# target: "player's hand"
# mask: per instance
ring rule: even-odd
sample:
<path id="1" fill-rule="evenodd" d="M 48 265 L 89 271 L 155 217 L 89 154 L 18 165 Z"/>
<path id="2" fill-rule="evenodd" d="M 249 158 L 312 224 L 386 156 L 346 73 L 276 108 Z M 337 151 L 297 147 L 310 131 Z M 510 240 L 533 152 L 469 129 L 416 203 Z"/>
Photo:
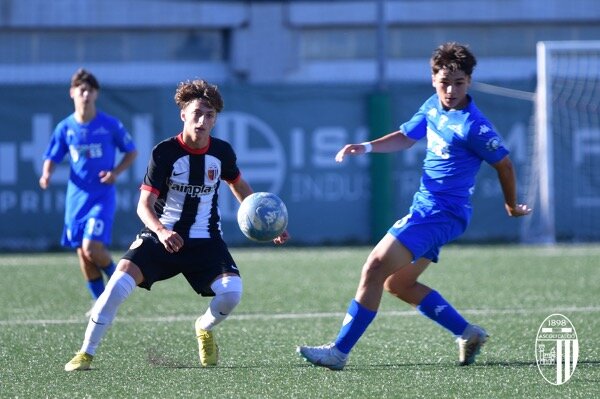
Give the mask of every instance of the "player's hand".
<path id="1" fill-rule="evenodd" d="M 170 253 L 174 253 L 179 251 L 184 245 L 184 241 L 180 235 L 176 232 L 165 228 L 163 228 L 156 231 L 156 233 L 160 241 L 164 246 L 166 250 Z"/>
<path id="2" fill-rule="evenodd" d="M 533 209 L 529 208 L 526 204 L 517 204 L 517 205 L 513 207 L 508 205 L 509 204 L 505 204 L 505 207 L 507 212 L 509 216 L 514 217 L 518 217 L 525 216 L 531 213 Z"/>
<path id="3" fill-rule="evenodd" d="M 288 241 L 291 238 L 287 230 L 284 230 L 284 232 L 273 240 L 274 243 L 278 245 L 281 245 Z"/>
<path id="4" fill-rule="evenodd" d="M 42 175 L 39 180 L 39 184 L 42 189 L 44 190 L 48 188 L 50 180 L 50 177 L 48 176 Z"/>
<path id="5" fill-rule="evenodd" d="M 336 154 L 335 159 L 338 163 L 342 162 L 344 158 L 344 156 L 349 154 L 352 155 L 357 155 L 366 153 L 365 148 L 365 146 L 361 144 L 347 144 Z"/>
<path id="6" fill-rule="evenodd" d="M 99 172 L 100 182 L 106 184 L 114 184 L 116 180 L 117 176 L 111 171 L 104 171 L 104 170 Z"/>

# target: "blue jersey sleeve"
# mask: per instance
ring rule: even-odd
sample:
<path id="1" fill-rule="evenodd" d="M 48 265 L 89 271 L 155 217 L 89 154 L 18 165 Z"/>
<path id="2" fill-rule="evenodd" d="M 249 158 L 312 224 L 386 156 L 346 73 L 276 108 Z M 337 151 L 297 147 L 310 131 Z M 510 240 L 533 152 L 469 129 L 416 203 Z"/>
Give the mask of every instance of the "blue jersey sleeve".
<path id="1" fill-rule="evenodd" d="M 504 146 L 502 139 L 489 122 L 485 121 L 481 121 L 472 127 L 468 140 L 470 148 L 482 159 L 488 163 L 493 164 L 503 159 L 509 153 L 508 149 Z"/>
<path id="2" fill-rule="evenodd" d="M 400 126 L 400 130 L 408 137 L 414 140 L 419 140 L 426 136 L 427 132 L 427 113 L 437 101 L 437 97 L 435 94 L 425 101 L 419 109 L 412 117 L 410 120 L 404 123 Z"/>
<path id="3" fill-rule="evenodd" d="M 65 136 L 67 129 L 67 125 L 63 121 L 57 125 L 51 137 L 50 141 L 46 150 L 43 157 L 44 160 L 50 160 L 56 163 L 60 163 L 68 152 L 69 150 L 68 145 L 66 141 Z"/>
<path id="4" fill-rule="evenodd" d="M 415 113 L 411 119 L 400 126 L 400 130 L 408 137 L 415 140 L 418 140 L 426 136 L 427 126 L 427 121 L 425 113 L 421 109 L 416 113 Z"/>

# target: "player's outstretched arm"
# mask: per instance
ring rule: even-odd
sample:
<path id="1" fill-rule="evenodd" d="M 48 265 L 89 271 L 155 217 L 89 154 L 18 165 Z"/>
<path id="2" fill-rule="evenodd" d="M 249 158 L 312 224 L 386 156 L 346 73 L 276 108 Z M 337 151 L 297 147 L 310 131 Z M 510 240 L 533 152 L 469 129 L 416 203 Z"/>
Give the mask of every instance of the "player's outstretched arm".
<path id="1" fill-rule="evenodd" d="M 516 178 L 513 165 L 508 155 L 500 161 L 492 165 L 496 169 L 503 193 L 505 202 L 505 208 L 509 216 L 514 217 L 518 217 L 527 215 L 531 213 L 532 209 L 525 204 L 517 204 L 516 183 Z"/>
<path id="2" fill-rule="evenodd" d="M 352 155 L 357 155 L 367 153 L 368 147 L 366 143 L 362 144 L 346 144 L 343 148 L 339 150 L 335 157 L 336 162 L 342 162 L 345 156 L 349 154 Z"/>
<path id="3" fill-rule="evenodd" d="M 412 147 L 416 141 L 408 137 L 402 131 L 395 131 L 375 140 L 358 144 L 347 144 L 339 150 L 335 157 L 336 162 L 342 162 L 346 155 L 357 155 L 372 152 L 385 153 L 394 152 Z"/>

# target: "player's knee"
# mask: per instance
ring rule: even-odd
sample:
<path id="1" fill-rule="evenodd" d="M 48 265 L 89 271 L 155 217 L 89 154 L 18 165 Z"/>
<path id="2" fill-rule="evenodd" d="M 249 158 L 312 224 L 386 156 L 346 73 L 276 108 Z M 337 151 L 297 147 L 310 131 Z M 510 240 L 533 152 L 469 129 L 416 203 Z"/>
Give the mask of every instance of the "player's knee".
<path id="1" fill-rule="evenodd" d="M 238 305 L 241 300 L 243 288 L 241 278 L 238 276 L 225 276 L 218 279 L 211 284 L 211 288 L 215 293 L 215 297 L 210 307 L 214 306 L 216 311 L 223 315 L 228 315 Z"/>
<path id="2" fill-rule="evenodd" d="M 396 281 L 392 281 L 391 279 L 387 279 L 384 283 L 384 290 L 389 293 L 401 299 L 405 290 L 403 286 Z"/>
<path id="3" fill-rule="evenodd" d="M 104 249 L 102 245 L 85 240 L 81 247 L 84 256 L 90 261 L 95 264 L 100 260 L 103 254 Z"/>
<path id="4" fill-rule="evenodd" d="M 211 288 L 219 300 L 226 308 L 233 309 L 240 301 L 242 296 L 243 288 L 242 279 L 238 276 L 227 275 L 217 279 L 211 284 Z"/>
<path id="5" fill-rule="evenodd" d="M 375 257 L 369 257 L 363 266 L 362 271 L 362 279 L 364 283 L 383 283 L 384 279 L 386 278 L 384 266 L 383 262 L 379 258 Z"/>
<path id="6" fill-rule="evenodd" d="M 394 294 L 394 288 L 391 282 L 390 282 L 388 278 L 384 283 L 383 287 L 385 291 L 389 293 Z"/>
<path id="7" fill-rule="evenodd" d="M 94 254 L 94 250 L 93 246 L 86 242 L 84 242 L 81 247 L 81 252 L 82 256 L 86 258 L 88 261 L 92 261 Z"/>
<path id="8" fill-rule="evenodd" d="M 241 299 L 241 292 L 228 292 L 220 294 L 215 298 L 218 298 L 218 311 L 223 315 L 227 315 L 232 312 L 234 308 L 238 305 Z"/>
<path id="9" fill-rule="evenodd" d="M 392 276 L 384 281 L 384 290 L 401 300 L 411 303 L 411 299 L 413 298 L 414 290 L 416 286 L 416 282 L 412 281 L 405 281 L 401 279 L 395 278 L 392 278 L 396 276 Z"/>
<path id="10" fill-rule="evenodd" d="M 226 275 L 218 278 L 211 284 L 211 288 L 216 295 L 217 295 L 229 292 L 237 292 L 241 295 L 243 290 L 243 286 L 242 281 L 240 277 L 236 275 Z"/>
<path id="11" fill-rule="evenodd" d="M 103 265 L 110 261 L 110 255 L 107 250 L 103 243 L 99 241 L 89 240 L 85 239 L 82 243 L 81 248 L 83 254 L 88 260 L 97 265 Z"/>

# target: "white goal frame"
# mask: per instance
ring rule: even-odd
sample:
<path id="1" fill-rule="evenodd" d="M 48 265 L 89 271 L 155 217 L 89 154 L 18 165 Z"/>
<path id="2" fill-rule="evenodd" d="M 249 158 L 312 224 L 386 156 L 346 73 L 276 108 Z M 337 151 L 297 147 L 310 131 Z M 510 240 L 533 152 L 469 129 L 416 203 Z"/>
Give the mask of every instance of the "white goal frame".
<path id="1" fill-rule="evenodd" d="M 539 214 L 540 219 L 539 233 L 534 240 L 530 237 L 526 240 L 549 244 L 555 243 L 557 239 L 555 221 L 554 149 L 553 141 L 552 76 L 551 66 L 557 51 L 572 50 L 576 51 L 585 50 L 592 50 L 600 52 L 600 41 L 549 41 L 537 43 L 537 83 L 535 107 L 535 134 L 534 151 L 538 170 L 537 183 L 529 182 L 537 185 L 537 199 L 538 209 L 534 210 Z"/>

